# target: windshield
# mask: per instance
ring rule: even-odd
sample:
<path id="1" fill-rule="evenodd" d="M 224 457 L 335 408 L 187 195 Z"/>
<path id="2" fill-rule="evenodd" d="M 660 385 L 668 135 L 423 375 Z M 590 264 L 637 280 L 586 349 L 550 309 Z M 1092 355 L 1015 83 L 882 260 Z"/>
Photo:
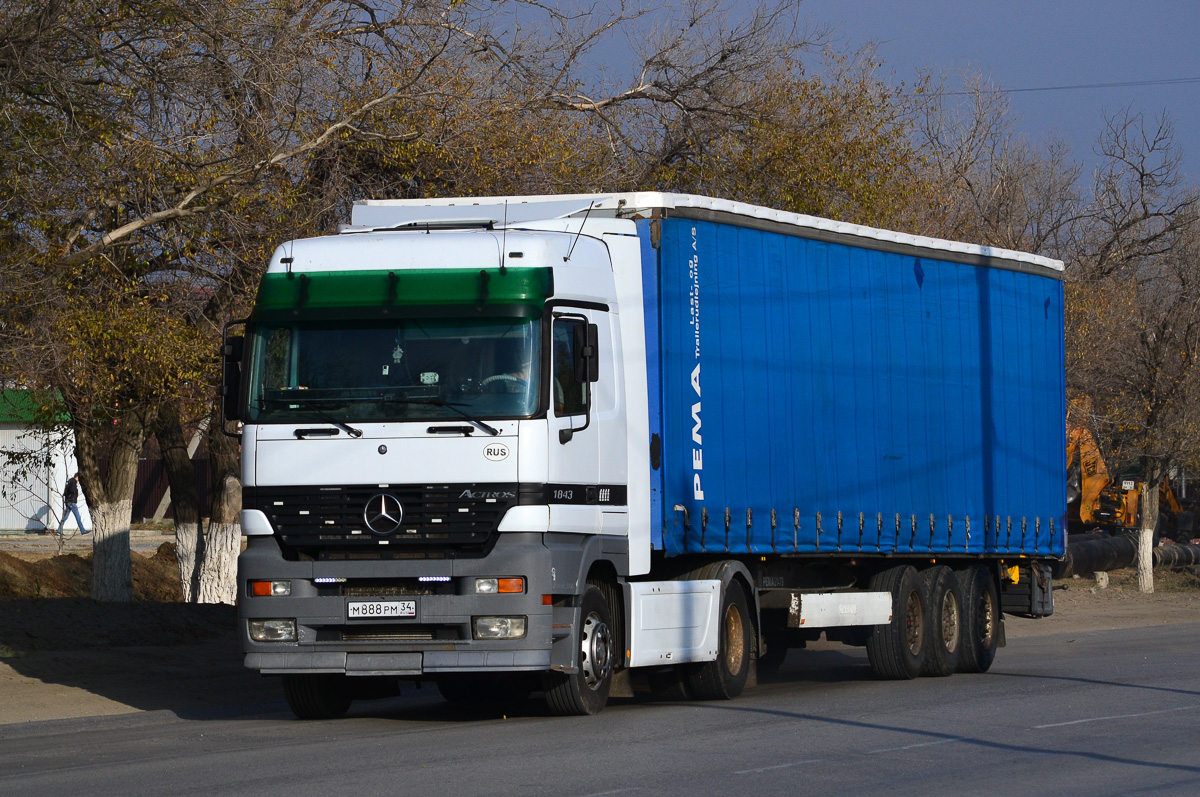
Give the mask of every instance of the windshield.
<path id="1" fill-rule="evenodd" d="M 518 418 L 532 416 L 539 406 L 537 389 L 539 322 L 538 318 L 437 319 L 421 318 L 290 322 L 258 326 L 253 332 L 249 394 L 249 419 L 251 423 L 295 422 L 409 421 Z"/>

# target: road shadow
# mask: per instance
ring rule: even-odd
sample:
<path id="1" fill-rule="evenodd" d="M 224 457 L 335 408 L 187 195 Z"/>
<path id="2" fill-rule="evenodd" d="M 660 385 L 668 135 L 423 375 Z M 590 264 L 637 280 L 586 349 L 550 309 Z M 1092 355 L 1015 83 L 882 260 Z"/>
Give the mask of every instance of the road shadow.
<path id="1" fill-rule="evenodd" d="M 181 716 L 198 716 L 238 706 L 260 706 L 280 703 L 282 696 L 278 684 L 243 668 L 236 630 L 236 607 L 143 601 L 124 604 L 102 603 L 83 598 L 48 598 L 0 601 L 0 661 L 18 674 L 41 684 L 10 683 L 4 689 L 34 691 L 42 684 L 72 687 L 137 710 L 171 712 Z M 8 721 L 7 715 L 24 695 L 7 693 L 0 702 L 0 722 Z M 62 700 L 60 691 L 32 696 L 32 700 Z M 88 707 L 101 704 L 79 700 L 79 716 L 87 716 Z"/>
<path id="2" fill-rule="evenodd" d="M 816 726 L 838 727 L 905 734 L 913 738 L 913 743 L 868 752 L 884 753 L 941 743 L 955 743 L 1002 752 L 1041 756 L 1050 755 L 1099 762 L 1195 774 L 1200 773 L 1200 766 L 1148 760 L 1088 749 L 1071 749 L 1060 746 L 1051 747 L 1004 742 L 973 736 L 966 736 L 911 727 L 777 709 L 762 708 L 753 706 L 713 702 L 695 704 L 700 708 L 713 711 L 734 712 L 744 717 L 760 715 L 812 723 Z"/>

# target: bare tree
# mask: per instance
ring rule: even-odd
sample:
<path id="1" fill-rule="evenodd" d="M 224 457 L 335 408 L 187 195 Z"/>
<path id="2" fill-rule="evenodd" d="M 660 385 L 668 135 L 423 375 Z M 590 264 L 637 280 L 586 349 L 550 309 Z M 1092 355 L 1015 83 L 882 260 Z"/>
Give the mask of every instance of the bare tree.
<path id="1" fill-rule="evenodd" d="M 1072 160 L 1067 145 L 1055 139 L 1037 148 L 1017 134 L 1004 91 L 985 82 L 980 76 L 972 75 L 964 78 L 965 89 L 949 91 L 944 78 L 932 84 L 916 126 L 918 146 L 926 153 L 932 199 L 920 226 L 929 234 L 1060 257 L 1064 254 L 1083 210 L 1079 186 L 1080 165 Z"/>
<path id="2" fill-rule="evenodd" d="M 1142 474 L 1141 523 L 1138 563 L 1140 589 L 1153 592 L 1151 544 L 1160 519 L 1158 487 L 1174 466 L 1195 459 L 1200 450 L 1200 310 L 1200 194 L 1183 186 L 1169 120 L 1164 117 L 1149 125 L 1142 115 L 1122 111 L 1109 119 L 1098 149 L 1105 159 L 1097 173 L 1093 197 L 1068 275 L 1068 386 L 1073 394 L 1087 401 L 1098 437 L 1117 460 L 1137 463 Z"/>
<path id="3" fill-rule="evenodd" d="M 135 0 L 115 6 L 97 0 L 6 3 L 0 14 L 0 233 L 7 244 L 0 253 L 0 341 L 24 384 L 59 388 L 71 412 L 84 491 L 96 517 L 95 598 L 129 600 L 128 527 L 136 454 L 165 397 L 211 393 L 213 362 L 197 353 L 213 350 L 220 325 L 244 311 L 269 241 L 329 228 L 329 220 L 351 197 L 344 178 L 363 174 L 330 153 L 377 151 L 385 163 L 408 166 L 407 190 L 422 193 L 477 167 L 451 157 L 452 170 L 424 170 L 447 150 L 480 145 L 474 131 L 496 129 L 498 119 L 546 120 L 553 113 L 579 120 L 580 140 L 609 143 L 589 150 L 616 175 L 626 154 L 648 152 L 645 119 L 720 117 L 738 110 L 737 88 L 768 59 L 799 46 L 790 26 L 796 0 L 750 11 L 743 22 L 723 28 L 719 3 L 701 0 L 686 7 L 688 25 L 661 28 L 644 60 L 610 82 L 586 74 L 623 29 L 677 12 L 665 2 L 549 6 L 530 0 L 439 2 L 304 1 L 290 3 Z M 233 544 L 196 545 L 221 561 L 200 566 L 200 595 L 208 595 L 204 580 L 231 578 Z M 235 503 L 226 473 L 217 480 L 216 535 L 225 540 Z M 541 163 L 543 154 L 524 144 L 525 163 Z"/>

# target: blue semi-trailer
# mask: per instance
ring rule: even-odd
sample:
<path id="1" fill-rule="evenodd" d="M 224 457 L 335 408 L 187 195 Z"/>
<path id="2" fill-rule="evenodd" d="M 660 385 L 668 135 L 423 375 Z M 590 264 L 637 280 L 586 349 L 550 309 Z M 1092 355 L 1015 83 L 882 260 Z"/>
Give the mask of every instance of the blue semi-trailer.
<path id="1" fill-rule="evenodd" d="M 272 257 L 244 333 L 226 340 L 226 416 L 242 424 L 245 551 L 239 560 L 240 622 L 247 667 L 281 676 L 290 705 L 302 717 L 338 716 L 358 697 L 387 693 L 402 681 L 431 680 L 450 701 L 509 699 L 541 690 L 555 713 L 594 714 L 614 695 L 640 688 L 696 698 L 731 698 L 794 647 L 820 637 L 865 646 L 875 674 L 894 679 L 987 670 L 1003 640 L 1003 612 L 1040 616 L 1053 611 L 1048 562 L 1064 554 L 1066 514 L 1062 263 L 1028 254 L 900 234 L 705 197 L 657 193 L 358 202 L 339 235 L 287 242 Z"/>

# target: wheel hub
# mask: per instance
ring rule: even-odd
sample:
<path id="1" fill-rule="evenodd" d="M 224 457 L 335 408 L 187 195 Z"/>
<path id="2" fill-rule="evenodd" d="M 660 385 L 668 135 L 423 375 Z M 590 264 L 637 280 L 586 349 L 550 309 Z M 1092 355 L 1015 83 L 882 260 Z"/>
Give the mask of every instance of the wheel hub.
<path id="1" fill-rule="evenodd" d="M 725 651 L 727 668 L 732 673 L 741 673 L 745 653 L 742 617 L 736 607 L 731 605 L 726 611 L 724 627 L 725 633 Z"/>
<path id="2" fill-rule="evenodd" d="M 948 592 L 943 596 L 941 618 L 941 628 L 942 638 L 947 651 L 952 652 L 957 648 L 959 637 L 959 607 L 952 594 Z"/>
<path id="3" fill-rule="evenodd" d="M 980 643 L 986 648 L 992 645 L 995 632 L 995 606 L 990 595 L 984 590 L 979 600 L 977 633 Z"/>
<path id="4" fill-rule="evenodd" d="M 905 618 L 906 626 L 906 633 L 905 638 L 912 656 L 919 655 L 923 644 L 923 608 L 919 597 L 915 591 L 910 594 L 906 603 L 906 614 Z"/>
<path id="5" fill-rule="evenodd" d="M 584 621 L 581 636 L 581 667 L 585 682 L 590 689 L 597 689 L 610 673 L 612 664 L 611 647 L 611 631 L 598 615 L 591 612 Z"/>

